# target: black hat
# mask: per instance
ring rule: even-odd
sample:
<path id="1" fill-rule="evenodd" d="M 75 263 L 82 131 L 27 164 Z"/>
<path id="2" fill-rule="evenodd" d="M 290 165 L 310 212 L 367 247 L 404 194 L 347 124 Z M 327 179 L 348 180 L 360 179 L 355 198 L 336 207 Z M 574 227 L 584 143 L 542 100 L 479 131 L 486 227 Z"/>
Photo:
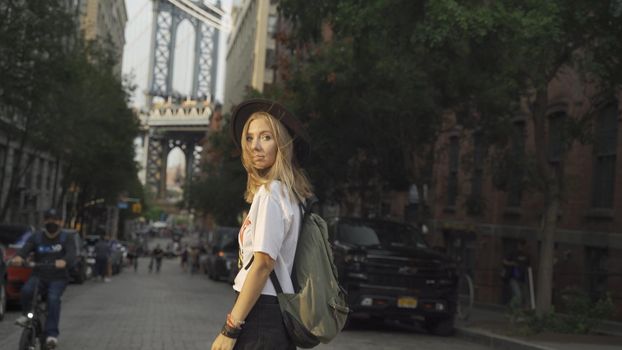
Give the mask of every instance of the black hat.
<path id="1" fill-rule="evenodd" d="M 52 208 L 45 211 L 43 217 L 44 220 L 62 220 L 62 215 L 60 211 L 56 209 Z"/>
<path id="2" fill-rule="evenodd" d="M 232 114 L 231 127 L 231 132 L 235 146 L 241 150 L 241 135 L 245 124 L 251 115 L 257 112 L 265 112 L 271 115 L 281 122 L 285 126 L 294 142 L 294 151 L 298 164 L 302 164 L 309 154 L 310 149 L 309 138 L 299 120 L 282 105 L 273 101 L 265 99 L 250 99 L 237 105 Z"/>

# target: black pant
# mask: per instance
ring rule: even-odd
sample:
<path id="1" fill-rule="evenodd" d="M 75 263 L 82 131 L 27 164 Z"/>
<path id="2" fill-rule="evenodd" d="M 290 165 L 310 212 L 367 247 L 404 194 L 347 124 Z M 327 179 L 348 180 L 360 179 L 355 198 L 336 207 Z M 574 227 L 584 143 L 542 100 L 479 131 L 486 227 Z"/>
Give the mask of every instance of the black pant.
<path id="1" fill-rule="evenodd" d="M 296 348 L 290 339 L 285 328 L 279 305 L 278 300 L 275 296 L 261 295 L 259 299 L 248 315 L 242 328 L 242 333 L 238 338 L 234 348 L 236 350 L 295 350 Z"/>

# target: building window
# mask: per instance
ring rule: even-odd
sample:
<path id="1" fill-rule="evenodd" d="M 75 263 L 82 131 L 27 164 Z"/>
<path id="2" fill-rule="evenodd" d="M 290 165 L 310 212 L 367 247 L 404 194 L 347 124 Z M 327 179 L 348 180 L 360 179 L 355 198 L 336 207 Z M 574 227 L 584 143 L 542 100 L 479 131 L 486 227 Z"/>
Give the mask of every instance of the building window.
<path id="1" fill-rule="evenodd" d="M 587 285 L 587 291 L 592 301 L 596 301 L 606 296 L 608 284 L 608 249 L 599 247 L 589 247 L 585 247 L 585 257 L 586 267 L 585 269 Z"/>
<path id="2" fill-rule="evenodd" d="M 471 182 L 471 192 L 465 202 L 466 206 L 467 214 L 472 215 L 479 215 L 483 213 L 484 209 L 484 200 L 482 194 L 483 188 L 484 161 L 486 156 L 485 154 L 486 150 L 484 145 L 483 136 L 481 131 L 477 131 L 473 133 L 473 150 Z"/>
<path id="3" fill-rule="evenodd" d="M 41 158 L 37 158 L 36 163 L 36 167 L 35 169 L 37 173 L 36 178 L 36 189 L 40 190 L 41 188 L 42 190 L 42 182 L 43 174 L 44 160 Z"/>
<path id="4" fill-rule="evenodd" d="M 450 138 L 449 151 L 449 172 L 448 176 L 447 197 L 447 205 L 451 207 L 455 206 L 458 194 L 458 181 L 459 159 L 459 138 L 455 136 Z"/>
<path id="5" fill-rule="evenodd" d="M 26 164 L 25 165 L 26 170 L 25 179 L 25 188 L 27 189 L 31 189 L 32 187 L 34 162 L 35 164 L 34 156 L 30 155 Z"/>
<path id="6" fill-rule="evenodd" d="M 268 18 L 268 25 L 267 23 L 268 29 L 268 36 L 271 38 L 275 36 L 277 29 L 278 18 L 277 17 L 275 14 L 271 14 Z"/>
<path id="7" fill-rule="evenodd" d="M 48 161 L 48 166 L 46 180 L 46 190 L 50 190 L 52 185 L 52 178 L 54 170 L 54 165 L 52 161 L 50 161 L 49 163 Z"/>
<path id="8" fill-rule="evenodd" d="M 268 68 L 272 68 L 276 67 L 276 53 L 274 49 L 268 49 L 266 50 L 265 63 L 265 67 Z"/>
<path id="9" fill-rule="evenodd" d="M 565 125 L 567 114 L 564 112 L 558 112 L 549 116 L 549 127 L 548 134 L 549 138 L 548 143 L 548 152 L 549 162 L 552 164 L 558 164 L 561 160 L 561 158 L 564 152 L 564 145 L 566 141 L 565 132 Z"/>
<path id="10" fill-rule="evenodd" d="M 509 207 L 518 207 L 521 205 L 522 197 L 522 190 L 524 171 L 524 167 L 523 167 L 525 155 L 525 121 L 519 121 L 514 124 L 511 147 L 511 155 L 518 165 L 509 175 L 508 201 L 507 203 Z"/>
<path id="11" fill-rule="evenodd" d="M 481 132 L 478 131 L 473 134 L 473 174 L 471 184 L 471 195 L 475 197 L 481 197 L 482 193 L 485 150 L 483 143 L 483 137 Z"/>
<path id="12" fill-rule="evenodd" d="M 593 185 L 593 193 L 592 204 L 594 208 L 613 208 L 614 196 L 614 188 L 616 171 L 618 122 L 618 107 L 617 103 L 612 103 L 603 109 L 597 119 L 595 133 L 594 154 Z"/>
<path id="13" fill-rule="evenodd" d="M 7 150 L 5 146 L 0 146 L 0 174 L 5 170 L 7 154 Z"/>

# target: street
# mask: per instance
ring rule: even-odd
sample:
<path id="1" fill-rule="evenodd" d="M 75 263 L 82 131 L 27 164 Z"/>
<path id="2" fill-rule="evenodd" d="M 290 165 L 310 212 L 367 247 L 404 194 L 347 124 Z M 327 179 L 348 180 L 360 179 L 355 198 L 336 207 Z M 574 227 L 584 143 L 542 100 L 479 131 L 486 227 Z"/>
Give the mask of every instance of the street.
<path id="1" fill-rule="evenodd" d="M 212 341 L 222 326 L 223 321 L 233 302 L 233 295 L 230 285 L 222 282 L 213 282 L 203 275 L 193 275 L 182 273 L 177 260 L 165 260 L 160 274 L 147 273 L 147 259 L 141 259 L 138 274 L 127 268 L 108 283 L 91 280 L 82 285 L 70 285 L 63 298 L 59 350 L 100 350 L 109 349 L 138 350 L 171 349 L 180 350 L 209 349 Z M 418 349 L 427 350 L 454 349 L 477 350 L 486 348 L 455 337 L 446 338 L 431 336 L 424 333 L 382 325 L 364 325 L 354 330 L 343 331 L 331 344 L 318 346 L 317 349 Z M 4 321 L 0 322 L 0 350 L 18 349 L 20 329 L 13 323 L 19 312 L 13 307 Z"/>

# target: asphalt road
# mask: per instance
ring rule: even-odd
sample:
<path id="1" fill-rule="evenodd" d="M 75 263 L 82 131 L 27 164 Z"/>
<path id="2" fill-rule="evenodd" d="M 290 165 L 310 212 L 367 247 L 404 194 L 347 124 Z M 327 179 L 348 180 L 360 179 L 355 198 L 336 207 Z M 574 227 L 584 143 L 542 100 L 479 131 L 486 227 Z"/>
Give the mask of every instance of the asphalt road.
<path id="1" fill-rule="evenodd" d="M 141 259 L 137 274 L 127 268 L 108 283 L 91 280 L 82 285 L 70 285 L 64 295 L 60 327 L 59 350 L 182 350 L 209 349 L 212 341 L 220 329 L 233 301 L 233 293 L 229 284 L 211 281 L 205 275 L 192 275 L 182 272 L 177 260 L 165 260 L 162 271 L 158 274 L 147 272 L 147 259 Z M 398 349 L 443 350 L 452 349 L 479 350 L 488 348 L 457 337 L 436 337 L 414 329 L 385 324 L 373 324 L 363 323 L 354 329 L 342 332 L 334 341 L 327 345 L 320 345 L 315 349 Z M 13 324 L 19 312 L 14 308 L 0 324 L 0 350 L 17 349 L 21 329 Z"/>

